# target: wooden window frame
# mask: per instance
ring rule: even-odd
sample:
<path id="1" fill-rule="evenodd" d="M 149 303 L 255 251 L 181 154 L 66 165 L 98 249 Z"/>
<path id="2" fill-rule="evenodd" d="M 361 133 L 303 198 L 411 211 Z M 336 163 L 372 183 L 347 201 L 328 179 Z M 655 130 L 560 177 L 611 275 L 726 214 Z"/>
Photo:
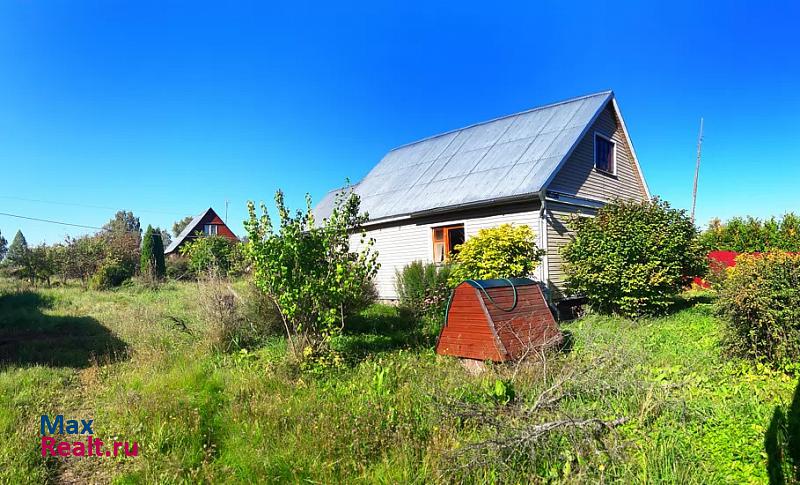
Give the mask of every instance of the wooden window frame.
<path id="1" fill-rule="evenodd" d="M 615 141 L 609 137 L 599 132 L 594 132 L 593 143 L 593 155 L 594 167 L 597 172 L 613 176 L 617 176 L 617 145 Z M 612 149 L 612 170 L 605 170 L 597 167 L 597 138 L 600 138 L 609 143 Z"/>
<path id="2" fill-rule="evenodd" d="M 218 229 L 217 224 L 205 224 L 204 227 L 204 231 L 205 235 L 210 236 L 214 236 L 218 235 Z M 212 230 L 213 227 L 213 232 Z"/>
<path id="3" fill-rule="evenodd" d="M 431 233 L 434 263 L 438 264 L 445 263 L 449 261 L 451 257 L 450 249 L 450 231 L 456 229 L 460 229 L 465 231 L 465 227 L 463 223 L 458 224 L 452 224 L 444 226 L 431 227 Z M 437 244 L 443 244 L 444 248 L 444 260 L 440 262 L 437 258 L 437 251 L 436 253 Z M 440 239 L 437 239 L 436 235 L 437 231 L 442 231 L 442 235 Z M 466 239 L 466 232 L 465 235 L 465 241 Z"/>

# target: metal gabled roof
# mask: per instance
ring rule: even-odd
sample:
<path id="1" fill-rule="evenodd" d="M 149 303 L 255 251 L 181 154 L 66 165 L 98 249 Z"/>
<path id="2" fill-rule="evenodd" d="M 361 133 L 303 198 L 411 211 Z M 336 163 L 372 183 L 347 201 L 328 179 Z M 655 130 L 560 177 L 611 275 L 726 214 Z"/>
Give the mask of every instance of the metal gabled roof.
<path id="1" fill-rule="evenodd" d="M 393 149 L 352 189 L 361 196 L 361 209 L 368 213 L 372 221 L 479 203 L 532 195 L 542 190 L 613 96 L 611 90 L 560 102 L 480 123 L 425 139 Z M 315 215 L 320 218 L 330 215 L 337 189 L 328 193 L 315 208 Z"/>
<path id="2" fill-rule="evenodd" d="M 209 212 L 214 212 L 211 207 L 200 214 L 194 217 L 190 223 L 186 225 L 179 235 L 174 239 L 170 243 L 164 251 L 165 254 L 170 254 L 191 234 L 195 231 L 198 225 Z"/>

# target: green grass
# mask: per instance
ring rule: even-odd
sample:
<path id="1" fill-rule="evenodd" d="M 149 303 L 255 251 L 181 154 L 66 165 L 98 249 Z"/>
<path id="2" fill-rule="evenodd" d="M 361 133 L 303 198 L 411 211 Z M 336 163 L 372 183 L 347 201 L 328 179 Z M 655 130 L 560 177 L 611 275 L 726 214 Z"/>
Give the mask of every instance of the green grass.
<path id="1" fill-rule="evenodd" d="M 198 309 L 196 284 L 168 284 L 156 291 L 134 286 L 111 292 L 96 292 L 66 287 L 17 294 L 6 281 L 0 289 L 0 409 L 0 482 L 25 483 L 65 480 L 135 483 L 243 482 L 384 483 L 567 481 L 574 482 L 767 483 L 770 469 L 775 473 L 789 471 L 800 410 L 793 377 L 723 355 L 719 346 L 721 325 L 707 299 L 692 297 L 670 316 L 636 322 L 593 315 L 562 326 L 575 342 L 570 351 L 547 356 L 547 361 L 519 367 L 491 366 L 483 376 L 470 377 L 456 360 L 435 355 L 429 338 L 394 308 L 375 305 L 353 320 L 334 346 L 346 357 L 344 366 L 303 373 L 285 357 L 286 343 L 276 336 L 259 349 L 221 354 L 212 350 L 205 321 Z M 77 418 L 93 418 L 96 437 L 139 442 L 139 457 L 42 459 L 38 446 L 38 416 L 58 413 Z M 464 468 L 470 447 L 522 427 L 569 416 L 576 419 L 627 417 L 627 423 L 599 437 L 565 431 L 553 434 L 536 445 L 535 453 L 486 453 L 484 462 Z M 531 407 L 545 390 L 552 388 L 563 397 L 555 407 L 521 419 L 519 411 Z M 516 397 L 509 405 L 498 404 L 489 391 L 497 380 L 511 382 Z M 476 419 L 456 415 L 453 406 L 460 403 L 481 413 Z M 170 316 L 186 321 L 191 333 L 176 329 Z M 498 418 L 496 427 L 485 418 Z"/>

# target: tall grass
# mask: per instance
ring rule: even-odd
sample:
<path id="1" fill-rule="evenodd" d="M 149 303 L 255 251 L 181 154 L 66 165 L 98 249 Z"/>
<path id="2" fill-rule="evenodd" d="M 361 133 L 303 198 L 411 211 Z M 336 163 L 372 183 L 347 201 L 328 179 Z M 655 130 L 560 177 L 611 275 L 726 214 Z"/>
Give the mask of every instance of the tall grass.
<path id="1" fill-rule="evenodd" d="M 720 324 L 706 303 L 687 302 L 686 308 L 666 317 L 636 322 L 593 315 L 564 326 L 576 342 L 571 351 L 547 356 L 546 361 L 518 367 L 492 366 L 482 376 L 470 377 L 454 359 L 434 355 L 430 344 L 396 308 L 374 305 L 347 326 L 338 348 L 349 356 L 345 365 L 318 373 L 303 372 L 285 358 L 286 345 L 281 337 L 269 337 L 256 348 L 214 350 L 208 320 L 197 303 L 195 283 L 168 284 L 156 290 L 134 287 L 103 293 L 64 287 L 37 291 L 47 306 L 2 306 L 12 290 L 6 286 L 0 299 L 0 332 L 8 338 L 29 324 L 41 330 L 57 327 L 50 318 L 90 319 L 105 329 L 99 337 L 119 339 L 125 350 L 113 355 L 97 349 L 47 361 L 40 353 L 28 352 L 25 360 L 5 361 L 0 377 L 0 482 L 31 483 L 56 480 L 139 482 L 341 483 L 524 482 L 533 481 L 711 483 L 766 482 L 768 461 L 763 441 L 776 407 L 787 411 L 796 382 L 784 374 L 720 355 Z M 38 416 L 44 413 L 94 419 L 97 437 L 139 442 L 140 456 L 89 460 L 77 457 L 43 460 L 38 451 Z M 516 451 L 512 459 L 459 467 L 468 456 L 459 452 L 518 428 L 566 416 L 607 420 L 625 416 L 629 421 L 596 438 L 570 431 L 550 435 L 529 453 Z M 486 392 L 498 380 L 511 383 L 516 397 L 506 404 Z M 558 403 L 522 421 L 518 413 L 535 405 L 539 397 L 559 395 Z M 460 419 L 448 405 L 461 405 L 482 411 L 476 418 Z M 172 316 L 184 321 L 189 332 L 176 327 Z M 497 418 L 497 426 L 482 420 Z"/>

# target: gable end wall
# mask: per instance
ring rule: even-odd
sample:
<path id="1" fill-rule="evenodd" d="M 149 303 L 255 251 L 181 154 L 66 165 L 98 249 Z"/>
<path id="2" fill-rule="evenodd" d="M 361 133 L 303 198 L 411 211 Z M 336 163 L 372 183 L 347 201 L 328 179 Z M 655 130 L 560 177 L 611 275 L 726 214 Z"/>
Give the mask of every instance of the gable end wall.
<path id="1" fill-rule="evenodd" d="M 634 162 L 632 152 L 612 105 L 608 103 L 584 137 L 578 144 L 568 160 L 563 165 L 548 187 L 549 190 L 596 200 L 607 201 L 617 197 L 621 198 L 642 200 L 646 198 L 646 192 L 642 184 L 639 172 Z M 616 156 L 617 174 L 614 176 L 597 171 L 594 167 L 594 135 L 595 131 L 612 139 L 616 145 Z"/>

